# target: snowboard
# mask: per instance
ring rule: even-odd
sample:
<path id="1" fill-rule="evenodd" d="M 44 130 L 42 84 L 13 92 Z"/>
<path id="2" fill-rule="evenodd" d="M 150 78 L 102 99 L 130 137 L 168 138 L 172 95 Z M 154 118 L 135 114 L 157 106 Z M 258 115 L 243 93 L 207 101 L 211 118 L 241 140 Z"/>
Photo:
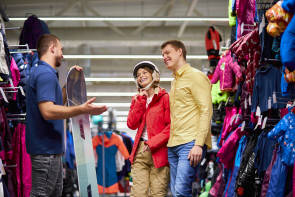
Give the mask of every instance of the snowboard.
<path id="1" fill-rule="evenodd" d="M 99 197 L 98 188 L 95 168 L 94 151 L 93 153 L 92 139 L 90 127 L 90 116 L 87 114 L 83 114 L 70 118 L 71 122 L 73 136 L 77 170 L 79 190 L 81 197 Z M 87 101 L 86 89 L 86 85 L 83 71 L 78 71 L 75 69 L 71 69 L 67 75 L 66 84 L 67 101 L 69 106 L 74 106 L 82 104 Z"/>

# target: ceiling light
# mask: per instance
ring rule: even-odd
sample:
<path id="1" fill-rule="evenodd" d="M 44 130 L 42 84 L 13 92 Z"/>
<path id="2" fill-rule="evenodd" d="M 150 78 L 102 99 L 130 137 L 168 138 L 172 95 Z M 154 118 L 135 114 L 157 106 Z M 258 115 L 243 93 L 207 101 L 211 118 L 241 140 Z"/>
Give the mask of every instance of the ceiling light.
<path id="1" fill-rule="evenodd" d="M 88 82 L 134 82 L 134 78 L 85 78 L 85 81 Z M 169 82 L 173 80 L 173 78 L 161 78 L 160 81 L 163 82 Z"/>
<path id="2" fill-rule="evenodd" d="M 115 117 L 116 116 L 128 116 L 129 111 L 120 111 L 114 110 Z M 108 116 L 109 114 L 109 112 L 107 111 L 102 114 L 104 116 Z"/>
<path id="3" fill-rule="evenodd" d="M 127 117 L 126 116 L 124 117 L 118 117 L 114 118 L 116 119 L 116 122 L 127 122 Z M 108 122 L 109 120 L 109 118 L 107 117 L 103 117 L 103 121 Z"/>
<path id="4" fill-rule="evenodd" d="M 129 97 L 133 96 L 137 94 L 136 92 L 89 92 L 88 91 L 87 96 L 94 97 L 114 97 L 129 96 Z"/>
<path id="5" fill-rule="evenodd" d="M 138 21 L 160 21 L 181 22 L 187 21 L 196 22 L 228 22 L 229 18 L 209 18 L 189 17 L 184 17 L 180 16 L 182 17 L 39 17 L 39 19 L 46 21 L 107 21 L 111 22 L 112 21 L 123 21 L 127 22 Z M 24 21 L 28 18 L 22 17 L 10 17 L 9 20 L 12 21 Z"/>
<path id="6" fill-rule="evenodd" d="M 93 103 L 96 105 L 106 105 L 108 107 L 128 107 L 129 108 L 131 104 L 132 103 Z"/>
<path id="7" fill-rule="evenodd" d="M 162 55 L 63 55 L 64 59 L 163 59 Z M 188 54 L 187 59 L 208 59 L 208 56 L 206 55 L 189 55 Z"/>

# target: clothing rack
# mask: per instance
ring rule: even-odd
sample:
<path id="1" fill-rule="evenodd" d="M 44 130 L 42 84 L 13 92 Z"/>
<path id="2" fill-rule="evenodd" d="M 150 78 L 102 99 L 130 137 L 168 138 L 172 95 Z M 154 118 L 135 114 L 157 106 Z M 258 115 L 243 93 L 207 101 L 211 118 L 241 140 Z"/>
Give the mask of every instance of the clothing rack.
<path id="1" fill-rule="evenodd" d="M 19 91 L 16 89 L 19 89 L 22 95 L 25 96 L 25 91 L 24 93 L 23 87 L 19 86 L 15 87 L 13 84 L 12 80 L 10 79 L 9 78 L 9 82 L 6 82 L 10 84 L 10 87 L 0 87 L 1 88 L 0 92 L 1 91 L 2 96 L 7 103 L 9 103 L 7 98 L 4 92 L 11 93 L 15 93 Z M 2 93 L 3 90 L 3 95 Z"/>
<path id="2" fill-rule="evenodd" d="M 20 27 L 4 27 L 6 28 L 1 28 L 1 30 L 18 30 L 22 28 Z"/>
<path id="3" fill-rule="evenodd" d="M 29 44 L 24 44 L 26 45 L 9 45 L 8 48 L 17 48 L 16 51 L 10 51 L 11 54 L 22 53 L 30 53 L 38 50 L 36 49 L 30 49 L 28 45 Z M 24 49 L 19 49 L 21 48 L 26 48 Z"/>
<path id="4" fill-rule="evenodd" d="M 6 91 L 3 92 L 9 92 L 10 93 L 14 92 L 14 93 L 19 91 L 17 90 L 12 90 L 15 89 L 19 89 L 22 95 L 25 96 L 25 91 L 24 93 L 23 87 L 19 86 L 15 87 L 2 87 L 2 89 Z"/>
<path id="5" fill-rule="evenodd" d="M 26 119 L 26 114 L 25 113 L 19 114 L 13 114 L 7 113 L 6 116 L 7 116 L 7 120 L 11 120 L 15 121 L 13 120 L 21 121 L 25 121 Z"/>
<path id="6" fill-rule="evenodd" d="M 256 1 L 257 9 L 260 10 L 267 10 L 272 7 L 272 5 L 277 1 L 271 0 L 258 0 Z"/>

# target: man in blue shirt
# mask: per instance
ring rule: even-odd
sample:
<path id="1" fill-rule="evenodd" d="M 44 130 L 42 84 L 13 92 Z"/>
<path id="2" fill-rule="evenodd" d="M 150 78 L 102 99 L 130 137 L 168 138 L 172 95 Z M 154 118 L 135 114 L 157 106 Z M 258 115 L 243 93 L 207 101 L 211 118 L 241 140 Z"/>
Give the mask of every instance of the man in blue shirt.
<path id="1" fill-rule="evenodd" d="M 63 58 L 62 46 L 59 39 L 55 36 L 51 34 L 45 34 L 39 38 L 37 45 L 37 49 L 39 56 L 38 66 L 32 68 L 28 81 L 26 91 L 27 97 L 26 101 L 27 113 L 26 144 L 27 152 L 31 155 L 32 169 L 32 184 L 31 197 L 40 196 L 51 196 L 57 197 L 62 195 L 62 156 L 64 152 L 64 124 L 63 119 L 69 118 L 77 115 L 86 113 L 91 114 L 100 114 L 107 110 L 107 106 L 96 106 L 92 104 L 96 98 L 91 99 L 81 105 L 69 107 L 63 106 L 65 99 L 65 91 L 62 92 L 58 79 L 58 75 L 56 68 L 60 66 Z M 74 65 L 73 69 L 81 70 L 82 68 Z"/>

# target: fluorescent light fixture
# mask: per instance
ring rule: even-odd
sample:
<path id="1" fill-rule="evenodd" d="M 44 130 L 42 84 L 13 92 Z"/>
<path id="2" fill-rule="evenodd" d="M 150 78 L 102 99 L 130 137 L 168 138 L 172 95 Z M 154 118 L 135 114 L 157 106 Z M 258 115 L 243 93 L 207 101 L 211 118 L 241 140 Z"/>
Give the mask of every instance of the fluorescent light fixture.
<path id="1" fill-rule="evenodd" d="M 128 107 L 129 108 L 130 107 L 130 103 L 93 103 L 96 105 L 106 105 L 108 107 Z"/>
<path id="2" fill-rule="evenodd" d="M 186 21 L 197 22 L 228 22 L 229 18 L 215 18 L 217 17 L 211 18 L 190 17 L 184 17 L 180 16 L 182 17 L 39 17 L 39 19 L 46 21 L 97 21 L 107 21 L 111 22 L 118 21 L 132 22 L 137 21 L 154 21 L 159 22 L 163 21 L 174 22 L 182 22 Z M 9 20 L 12 21 L 24 21 L 28 18 L 22 17 L 10 17 Z"/>
<path id="3" fill-rule="evenodd" d="M 117 111 L 115 110 L 114 112 L 115 116 L 128 116 L 129 111 Z M 104 116 L 108 116 L 109 114 L 109 112 L 107 111 L 102 114 Z"/>
<path id="4" fill-rule="evenodd" d="M 162 55 L 63 55 L 64 59 L 161 59 L 163 58 Z M 189 55 L 188 54 L 187 59 L 208 59 L 208 56 L 206 55 Z"/>
<path id="5" fill-rule="evenodd" d="M 138 93 L 134 92 L 91 92 L 87 93 L 87 96 L 102 97 L 113 97 L 128 96 L 130 97 L 135 95 Z"/>
<path id="6" fill-rule="evenodd" d="M 134 78 L 85 78 L 85 81 L 88 82 L 134 82 Z M 169 82 L 173 80 L 173 78 L 161 78 L 160 81 L 163 82 Z"/>
<path id="7" fill-rule="evenodd" d="M 127 117 L 116 117 L 115 120 L 116 118 L 116 122 L 127 122 Z M 103 121 L 108 122 L 109 118 L 107 117 L 103 117 Z"/>

